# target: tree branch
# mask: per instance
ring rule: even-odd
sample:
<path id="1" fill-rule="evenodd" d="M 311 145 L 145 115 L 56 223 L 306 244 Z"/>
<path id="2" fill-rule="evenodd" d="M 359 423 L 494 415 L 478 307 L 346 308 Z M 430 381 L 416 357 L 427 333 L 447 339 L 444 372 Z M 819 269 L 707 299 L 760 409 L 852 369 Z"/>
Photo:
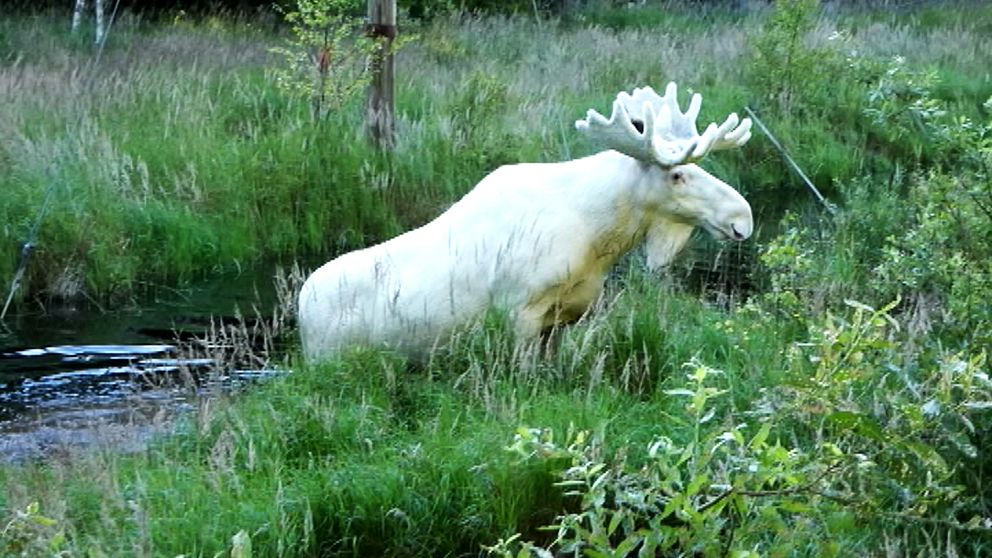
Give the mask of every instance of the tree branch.
<path id="1" fill-rule="evenodd" d="M 753 497 L 783 496 L 804 493 L 811 493 L 832 500 L 847 504 L 853 503 L 853 500 L 824 493 L 813 488 L 818 484 L 828 475 L 834 472 L 842 466 L 842 462 L 838 461 L 831 464 L 819 474 L 816 478 L 809 482 L 800 486 L 790 488 L 774 490 L 760 490 L 754 491 L 731 488 L 725 491 L 706 503 L 696 510 L 698 513 L 702 513 L 718 504 L 721 501 L 734 494 Z"/>

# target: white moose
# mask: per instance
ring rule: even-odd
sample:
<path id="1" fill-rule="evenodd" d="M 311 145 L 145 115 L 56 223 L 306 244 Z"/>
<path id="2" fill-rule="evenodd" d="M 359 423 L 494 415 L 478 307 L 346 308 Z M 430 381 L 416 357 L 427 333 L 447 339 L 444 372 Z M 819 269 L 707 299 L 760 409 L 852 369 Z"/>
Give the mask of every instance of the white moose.
<path id="1" fill-rule="evenodd" d="M 298 318 L 305 357 L 317 361 L 352 345 L 385 345 L 412 356 L 422 356 L 460 326 L 480 317 L 492 305 L 506 311 L 519 338 L 534 338 L 548 327 L 579 318 L 600 295 L 607 273 L 620 257 L 645 241 L 649 268 L 665 267 L 686 243 L 695 226 L 700 225 L 716 238 L 741 241 L 752 235 L 752 208 L 737 191 L 694 164 L 709 152 L 740 147 L 750 138 L 751 120 L 731 114 L 722 125 L 710 124 L 700 136 L 695 125 L 702 97 L 695 93 L 685 114 L 679 109 L 676 84 L 670 82 L 663 97 L 648 87 L 618 94 L 609 120 L 592 109 L 575 127 L 609 150 L 584 158 L 560 163 L 520 164 L 500 167 L 432 222 L 380 244 L 343 255 L 323 265 L 309 276 L 300 291 Z"/>

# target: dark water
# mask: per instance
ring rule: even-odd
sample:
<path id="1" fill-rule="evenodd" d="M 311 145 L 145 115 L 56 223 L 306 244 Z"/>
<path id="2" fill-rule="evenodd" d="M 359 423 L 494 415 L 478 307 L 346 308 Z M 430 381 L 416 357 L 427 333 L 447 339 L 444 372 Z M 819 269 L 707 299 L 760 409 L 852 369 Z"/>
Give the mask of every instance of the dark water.
<path id="1" fill-rule="evenodd" d="M 83 306 L 49 306 L 43 311 L 29 308 L 9 317 L 0 328 L 0 460 L 15 460 L 43 456 L 84 447 L 108 445 L 121 452 L 139 448 L 154 434 L 167 430 L 177 416 L 197 404 L 198 398 L 279 372 L 227 366 L 221 371 L 212 358 L 192 353 L 187 348 L 219 324 L 241 319 L 234 316 L 249 316 L 250 320 L 267 318 L 276 304 L 271 269 L 255 273 L 227 275 L 183 291 L 161 289 L 139 305 L 110 312 Z"/>

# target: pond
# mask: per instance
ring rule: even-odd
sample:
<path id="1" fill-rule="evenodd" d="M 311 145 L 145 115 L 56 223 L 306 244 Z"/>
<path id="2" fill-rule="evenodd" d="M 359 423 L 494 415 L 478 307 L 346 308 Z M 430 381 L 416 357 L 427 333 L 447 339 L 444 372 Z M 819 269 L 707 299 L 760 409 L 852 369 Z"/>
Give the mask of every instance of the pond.
<path id="1" fill-rule="evenodd" d="M 227 346 L 232 340 L 223 331 L 249 329 L 268 322 L 278 309 L 271 267 L 256 272 L 224 275 L 194 287 L 179 290 L 159 288 L 140 304 L 108 312 L 88 306 L 59 305 L 33 311 L 30 306 L 10 316 L 0 328 L 0 461 L 20 460 L 106 444 L 118 451 L 140 450 L 150 437 L 168 429 L 178 415 L 193 407 L 201 398 L 279 373 L 257 359 L 237 362 L 230 352 L 245 349 Z M 221 331 L 222 343 L 215 339 Z"/>

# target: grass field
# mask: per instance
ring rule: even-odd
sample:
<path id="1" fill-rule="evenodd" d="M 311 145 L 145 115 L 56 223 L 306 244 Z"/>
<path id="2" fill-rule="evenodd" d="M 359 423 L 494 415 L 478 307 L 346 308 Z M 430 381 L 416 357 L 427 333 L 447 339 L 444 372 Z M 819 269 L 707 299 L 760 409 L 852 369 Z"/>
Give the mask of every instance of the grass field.
<path id="1" fill-rule="evenodd" d="M 0 153 L 4 196 L 0 275 L 9 278 L 50 187 L 54 194 L 38 232 L 38 249 L 23 296 L 90 297 L 100 300 L 133 295 L 149 282 L 176 283 L 265 259 L 289 260 L 328 254 L 380 239 L 430 219 L 501 163 L 575 158 L 594 149 L 577 139 L 570 124 L 590 107 L 604 109 L 619 89 L 674 80 L 705 94 L 703 118 L 713 119 L 751 102 L 796 154 L 814 181 L 832 195 L 836 184 L 892 164 L 893 156 L 916 157 L 913 137 L 879 144 L 860 114 L 863 84 L 838 90 L 826 70 L 805 78 L 802 87 L 820 107 L 779 107 L 752 53 L 765 14 L 739 15 L 651 8 L 636 17 L 652 26 L 623 24 L 635 17 L 623 10 L 613 19 L 593 11 L 585 21 L 539 24 L 528 18 L 448 18 L 413 30 L 418 38 L 400 53 L 397 91 L 398 147 L 390 157 L 378 156 L 365 142 L 357 99 L 315 124 L 307 101 L 280 94 L 272 71 L 281 61 L 268 50 L 283 41 L 267 24 L 218 19 L 147 22 L 125 14 L 114 26 L 108 47 L 94 68 L 95 51 L 85 38 L 71 36 L 55 15 L 5 17 L 0 26 L 0 95 L 5 106 Z M 929 10 L 897 17 L 820 16 L 808 33 L 809 49 L 828 44 L 839 57 L 857 51 L 865 59 L 884 61 L 901 54 L 913 68 L 934 69 L 944 77 L 933 93 L 972 117 L 991 92 L 987 75 L 988 46 L 980 39 L 987 13 L 980 8 L 974 20 Z M 808 199 L 768 142 L 758 139 L 744 152 L 724 155 L 707 163 L 751 198 L 764 226 L 771 229 L 783 210 Z"/>
<path id="2" fill-rule="evenodd" d="M 418 38 L 398 53 L 397 149 L 385 156 L 366 145 L 358 99 L 314 123 L 309 101 L 281 94 L 272 77 L 282 36 L 266 22 L 218 18 L 148 22 L 128 15 L 118 22 L 99 67 L 87 69 L 93 50 L 50 15 L 0 17 L 0 214 L 3 218 L 0 277 L 8 277 L 49 184 L 56 184 L 23 296 L 118 300 L 140 295 L 144 284 L 190 281 L 233 266 L 326 257 L 424 223 L 500 164 L 573 158 L 593 150 L 573 133 L 571 123 L 591 106 L 604 111 L 618 90 L 673 80 L 704 94 L 704 120 L 752 105 L 840 210 L 832 216 L 814 203 L 765 137 L 703 163 L 750 199 L 760 228 L 743 291 L 728 299 L 716 284 L 700 291 L 684 276 L 652 277 L 635 254 L 618 269 L 600 306 L 548 346 L 517 344 L 497 312 L 467 329 L 427 364 L 413 366 L 386 352 L 362 351 L 314 367 L 280 356 L 290 373 L 231 396 L 204 399 L 172 435 L 135 456 L 106 451 L 0 467 L 0 553 L 16 556 L 539 556 L 553 555 L 764 556 L 982 556 L 992 548 L 987 478 L 992 392 L 986 351 L 992 339 L 992 247 L 992 101 L 991 8 L 943 3 L 893 12 L 817 10 L 811 2 L 782 3 L 774 10 L 740 13 L 651 5 L 635 10 L 591 10 L 558 20 L 454 15 L 412 28 Z M 709 263 L 711 245 L 697 238 L 693 257 Z"/>

